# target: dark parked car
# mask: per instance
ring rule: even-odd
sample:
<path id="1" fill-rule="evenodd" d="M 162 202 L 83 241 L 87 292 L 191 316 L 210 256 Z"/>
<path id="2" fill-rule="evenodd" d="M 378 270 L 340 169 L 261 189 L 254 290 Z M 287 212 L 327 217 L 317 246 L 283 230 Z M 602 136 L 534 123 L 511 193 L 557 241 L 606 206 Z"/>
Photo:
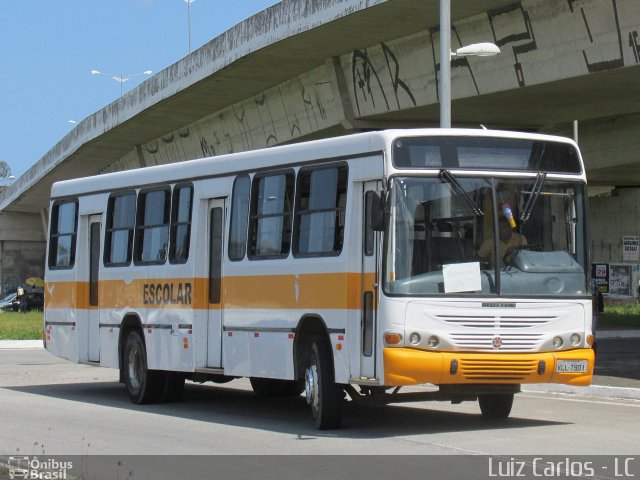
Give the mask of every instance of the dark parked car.
<path id="1" fill-rule="evenodd" d="M 0 310 L 5 311 L 14 311 L 14 302 L 16 302 L 16 293 L 14 292 L 9 294 L 1 300 L 0 301 Z"/>
<path id="2" fill-rule="evenodd" d="M 44 294 L 41 292 L 25 292 L 25 298 L 27 302 L 27 310 L 36 310 L 34 309 L 42 310 L 44 303 Z M 0 300 L 0 310 L 7 311 L 19 311 L 20 303 L 15 292 L 6 296 L 4 299 Z"/>

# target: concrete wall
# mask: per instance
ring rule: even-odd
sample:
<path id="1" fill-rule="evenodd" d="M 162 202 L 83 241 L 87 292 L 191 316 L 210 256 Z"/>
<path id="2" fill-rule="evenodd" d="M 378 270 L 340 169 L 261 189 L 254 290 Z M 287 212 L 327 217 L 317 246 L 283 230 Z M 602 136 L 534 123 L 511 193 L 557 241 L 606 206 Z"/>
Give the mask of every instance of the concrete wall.
<path id="1" fill-rule="evenodd" d="M 589 202 L 590 232 L 591 238 L 591 256 L 592 262 L 613 263 L 623 263 L 623 236 L 640 236 L 640 188 L 618 188 L 600 196 L 590 197 Z M 624 262 L 628 263 L 638 263 L 636 262 Z"/>
<path id="2" fill-rule="evenodd" d="M 0 295 L 16 289 L 18 285 L 23 284 L 26 279 L 32 277 L 43 277 L 44 273 L 46 243 L 44 231 L 43 216 L 34 214 L 21 214 L 2 212 L 0 216 L 0 271 Z"/>

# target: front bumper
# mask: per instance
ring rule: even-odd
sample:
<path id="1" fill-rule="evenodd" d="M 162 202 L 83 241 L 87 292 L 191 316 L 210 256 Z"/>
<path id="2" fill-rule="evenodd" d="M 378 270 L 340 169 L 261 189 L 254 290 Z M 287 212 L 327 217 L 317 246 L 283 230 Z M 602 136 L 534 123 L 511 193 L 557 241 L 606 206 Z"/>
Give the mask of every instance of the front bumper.
<path id="1" fill-rule="evenodd" d="M 578 349 L 555 352 L 529 353 L 480 353 L 458 352 L 435 352 L 406 348 L 385 348 L 383 353 L 384 365 L 384 385 L 389 386 L 403 386 L 430 383 L 435 385 L 450 384 L 502 384 L 553 383 L 586 386 L 591 384 L 595 359 L 593 349 Z M 587 371 L 583 373 L 556 373 L 556 364 L 557 360 L 588 360 Z M 457 367 L 453 374 L 452 362 Z"/>

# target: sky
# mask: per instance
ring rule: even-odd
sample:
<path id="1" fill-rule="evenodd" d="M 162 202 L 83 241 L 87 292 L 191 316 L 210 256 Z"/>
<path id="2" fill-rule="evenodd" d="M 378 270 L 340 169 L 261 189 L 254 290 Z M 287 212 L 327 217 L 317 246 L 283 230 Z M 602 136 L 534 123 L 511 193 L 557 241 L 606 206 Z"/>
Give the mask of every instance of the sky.
<path id="1" fill-rule="evenodd" d="M 155 74 L 188 54 L 188 5 L 184 0 L 3 0 L 0 4 L 0 160 L 9 163 L 12 176 L 19 177 L 75 127 L 71 121 L 79 122 L 120 97 L 120 83 L 106 76 L 92 75 L 91 69 L 118 76 L 127 76 L 150 70 Z M 248 17 L 274 4 L 278 0 L 191 0 L 191 45 L 193 51 Z M 144 74 L 130 79 L 123 84 L 125 93 L 144 81 Z"/>

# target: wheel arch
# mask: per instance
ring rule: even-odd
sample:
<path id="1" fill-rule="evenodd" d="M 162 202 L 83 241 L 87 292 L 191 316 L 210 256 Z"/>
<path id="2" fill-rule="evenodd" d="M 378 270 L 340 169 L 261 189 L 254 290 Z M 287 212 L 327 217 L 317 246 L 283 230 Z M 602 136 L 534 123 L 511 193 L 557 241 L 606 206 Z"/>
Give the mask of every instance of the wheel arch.
<path id="1" fill-rule="evenodd" d="M 123 363 L 124 345 L 128 334 L 132 331 L 138 331 L 146 348 L 145 338 L 140 317 L 135 313 L 126 313 L 121 322 L 118 344 L 118 362 L 120 374 L 120 383 L 124 383 L 123 370 Z"/>
<path id="2" fill-rule="evenodd" d="M 304 378 L 303 377 L 305 367 L 306 353 L 311 350 L 311 346 L 314 340 L 321 340 L 330 345 L 330 340 L 329 331 L 323 318 L 317 314 L 305 314 L 299 321 L 295 330 L 295 338 L 293 347 L 294 373 L 296 379 Z M 333 355 L 331 361 L 333 368 Z"/>

